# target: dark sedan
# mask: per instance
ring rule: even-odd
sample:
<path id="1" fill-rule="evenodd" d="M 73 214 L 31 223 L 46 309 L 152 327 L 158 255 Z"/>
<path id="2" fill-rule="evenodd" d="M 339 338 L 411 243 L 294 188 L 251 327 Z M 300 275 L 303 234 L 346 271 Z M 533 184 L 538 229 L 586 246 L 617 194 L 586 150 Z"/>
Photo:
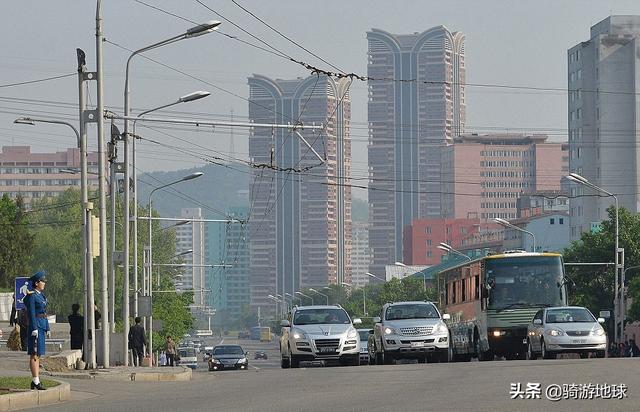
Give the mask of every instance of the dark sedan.
<path id="1" fill-rule="evenodd" d="M 214 347 L 208 363 L 209 367 L 209 371 L 217 371 L 227 369 L 237 369 L 244 370 L 248 369 L 248 352 L 245 352 L 240 345 L 219 345 Z"/>
<path id="2" fill-rule="evenodd" d="M 267 353 L 264 351 L 256 351 L 254 355 L 254 359 L 268 359 Z"/>

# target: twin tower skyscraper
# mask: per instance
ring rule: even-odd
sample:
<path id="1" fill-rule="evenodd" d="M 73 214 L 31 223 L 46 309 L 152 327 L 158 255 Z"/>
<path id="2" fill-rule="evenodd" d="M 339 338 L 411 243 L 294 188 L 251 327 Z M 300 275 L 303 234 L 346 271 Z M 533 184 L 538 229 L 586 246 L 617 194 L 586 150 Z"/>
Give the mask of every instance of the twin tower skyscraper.
<path id="1" fill-rule="evenodd" d="M 250 250 L 250 292 L 252 308 L 260 307 L 262 313 L 274 313 L 274 298 L 290 301 L 301 288 L 349 283 L 351 276 L 351 144 L 350 136 L 351 102 L 349 91 L 351 80 L 316 75 L 292 80 L 276 80 L 255 74 L 248 80 L 250 91 L 249 116 L 252 123 L 324 124 L 323 131 L 299 131 L 325 160 L 322 164 L 296 134 L 286 130 L 253 129 L 249 141 L 250 160 L 261 167 L 253 168 L 250 191 L 251 217 L 249 224 Z M 402 260 L 402 229 L 417 218 L 442 216 L 443 184 L 441 173 L 441 149 L 463 130 L 465 121 L 465 76 L 464 35 L 439 26 L 420 33 L 397 36 L 376 28 L 368 32 L 368 154 L 369 246 L 372 256 L 369 271 L 383 276 L 385 265 Z"/>

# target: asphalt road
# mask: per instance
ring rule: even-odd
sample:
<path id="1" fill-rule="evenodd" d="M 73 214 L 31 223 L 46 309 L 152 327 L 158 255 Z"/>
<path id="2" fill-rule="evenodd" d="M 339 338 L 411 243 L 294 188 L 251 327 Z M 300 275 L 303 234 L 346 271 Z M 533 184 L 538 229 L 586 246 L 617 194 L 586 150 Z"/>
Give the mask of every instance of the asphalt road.
<path id="1" fill-rule="evenodd" d="M 147 383 L 143 382 L 98 382 L 79 380 L 72 380 L 73 400 L 64 404 L 46 407 L 47 411 L 226 411 L 324 411 L 425 411 L 430 410 L 463 411 L 549 410 L 560 411 L 623 411 L 640 410 L 640 358 L 614 359 L 569 359 L 526 361 L 504 361 L 439 364 L 406 364 L 379 366 L 341 367 L 312 367 L 286 370 L 280 369 L 276 343 L 267 344 L 242 340 L 241 344 L 249 351 L 267 350 L 269 360 L 250 360 L 251 369 L 244 371 L 207 372 L 203 362 L 190 382 Z M 625 399 L 570 400 L 564 399 L 554 402 L 546 399 L 546 387 L 564 384 L 625 384 L 627 388 Z M 540 384 L 540 399 L 511 399 L 511 385 L 520 383 L 525 397 L 528 383 Z M 223 343 L 236 343 L 234 339 L 225 339 Z M 533 389 L 528 393 L 535 396 L 537 391 Z"/>

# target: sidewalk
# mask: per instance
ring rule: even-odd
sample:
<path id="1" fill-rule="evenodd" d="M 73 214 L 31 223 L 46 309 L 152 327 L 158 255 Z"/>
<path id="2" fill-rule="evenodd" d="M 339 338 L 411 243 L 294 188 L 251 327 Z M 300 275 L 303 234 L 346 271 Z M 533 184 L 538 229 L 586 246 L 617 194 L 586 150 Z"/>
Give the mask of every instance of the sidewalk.
<path id="1" fill-rule="evenodd" d="M 42 376 L 47 376 L 64 379 L 86 379 L 118 381 L 189 381 L 192 377 L 192 370 L 185 367 L 112 367 L 107 369 L 87 370 L 71 370 L 63 372 L 52 372 L 42 369 Z M 0 352 L 0 369 L 3 375 L 22 375 L 29 374 L 28 363 L 28 355 L 24 352 L 9 351 L 4 348 Z"/>

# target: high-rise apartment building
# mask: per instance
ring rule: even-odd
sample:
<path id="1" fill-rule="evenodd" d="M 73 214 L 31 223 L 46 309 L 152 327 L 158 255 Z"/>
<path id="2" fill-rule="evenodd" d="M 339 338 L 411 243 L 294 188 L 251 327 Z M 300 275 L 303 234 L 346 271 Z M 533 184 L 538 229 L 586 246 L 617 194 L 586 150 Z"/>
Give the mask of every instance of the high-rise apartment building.
<path id="1" fill-rule="evenodd" d="M 274 310 L 274 305 L 267 295 L 290 296 L 304 286 L 317 286 L 350 281 L 351 228 L 350 223 L 351 192 L 347 185 L 351 160 L 349 132 L 350 111 L 349 82 L 345 79 L 337 81 L 325 76 L 313 76 L 291 80 L 275 80 L 254 74 L 248 81 L 250 89 L 249 117 L 252 122 L 281 124 L 301 122 L 307 125 L 314 123 L 326 125 L 321 131 L 299 130 L 307 141 L 324 159 L 322 163 L 296 134 L 287 129 L 253 128 L 249 140 L 250 161 L 263 167 L 252 169 L 250 237 L 251 274 L 250 286 L 251 305 L 263 314 Z"/>
<path id="2" fill-rule="evenodd" d="M 640 85 L 640 16 L 610 16 L 591 27 L 589 38 L 568 50 L 568 122 L 571 172 L 578 173 L 594 184 L 616 195 L 620 205 L 635 213 L 640 212 L 640 177 L 637 170 L 640 163 L 639 139 L 640 119 L 638 115 L 638 96 Z M 572 240 L 579 239 L 581 233 L 589 230 L 607 217 L 606 209 L 615 202 L 612 197 L 582 196 L 596 194 L 593 190 L 573 184 L 570 190 L 570 235 Z"/>
<path id="3" fill-rule="evenodd" d="M 229 223 L 211 222 L 206 225 L 206 252 L 207 262 L 214 264 L 223 264 L 224 267 L 207 268 L 206 272 L 207 298 L 207 305 L 216 310 L 216 315 L 214 319 L 216 326 L 227 327 L 240 319 L 243 311 L 250 303 L 249 286 L 250 265 L 249 244 L 249 233 L 247 224 L 241 223 Z M 233 207 L 228 210 L 228 218 L 233 219 L 248 221 L 249 207 Z"/>
<path id="4" fill-rule="evenodd" d="M 31 153 L 31 146 L 4 146 L 0 152 L 0 196 L 5 194 L 14 199 L 20 195 L 28 206 L 33 199 L 56 196 L 67 189 L 73 187 L 80 190 L 81 180 L 80 172 L 81 160 L 79 149 L 73 148 L 53 153 Z M 96 153 L 89 153 L 87 163 L 89 172 L 88 176 L 89 190 L 96 190 L 98 186 L 98 158 Z"/>
<path id="5" fill-rule="evenodd" d="M 186 253 L 180 257 L 184 260 L 186 265 L 183 275 L 181 284 L 176 289 L 186 291 L 193 291 L 194 297 L 194 304 L 196 309 L 202 309 L 205 304 L 205 284 L 204 280 L 205 268 L 204 227 L 203 222 L 192 221 L 186 224 L 176 226 L 176 250 L 177 254 Z M 180 218 L 202 220 L 201 208 L 182 208 Z"/>
<path id="6" fill-rule="evenodd" d="M 369 267 L 371 256 L 369 245 L 368 228 L 368 223 L 360 222 L 352 222 L 352 240 L 351 263 L 352 267 L 351 274 L 351 285 L 355 287 L 363 287 L 369 284 L 370 276 L 366 275 L 369 271 Z"/>
<path id="7" fill-rule="evenodd" d="M 369 102 L 368 107 L 369 139 L 368 159 L 370 175 L 369 188 L 370 222 L 369 239 L 372 252 L 371 273 L 383 273 L 386 265 L 402 259 L 402 240 L 403 228 L 417 218 L 437 218 L 442 216 L 443 180 L 441 176 L 441 157 L 444 146 L 463 131 L 465 122 L 465 36 L 459 32 L 452 32 L 441 25 L 420 33 L 396 35 L 375 28 L 367 33 L 368 49 Z"/>
<path id="8" fill-rule="evenodd" d="M 472 134 L 455 137 L 453 143 L 443 150 L 443 187 L 445 194 L 443 198 L 443 214 L 448 217 L 459 218 L 479 218 L 483 220 L 495 218 L 512 219 L 517 217 L 517 200 L 522 194 L 544 191 L 559 191 L 561 187 L 561 180 L 568 172 L 568 150 L 567 144 L 548 142 L 546 135 L 510 134 L 477 135 Z"/>

